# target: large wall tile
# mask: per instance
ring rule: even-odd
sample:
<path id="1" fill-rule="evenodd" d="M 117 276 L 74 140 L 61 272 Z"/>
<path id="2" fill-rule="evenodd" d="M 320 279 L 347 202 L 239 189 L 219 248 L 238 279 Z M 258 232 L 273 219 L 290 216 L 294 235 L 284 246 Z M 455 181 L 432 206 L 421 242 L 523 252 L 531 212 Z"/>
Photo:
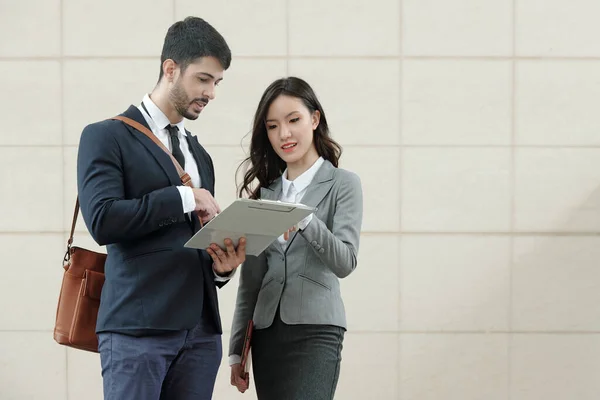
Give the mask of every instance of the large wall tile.
<path id="1" fill-rule="evenodd" d="M 597 22 L 597 16 L 600 12 L 600 3 L 594 0 L 574 0 L 570 1 L 558 0 L 520 0 L 515 2 L 516 6 L 516 46 L 517 54 L 521 56 L 600 56 L 600 43 L 597 38 L 600 34 L 600 27 Z"/>
<path id="2" fill-rule="evenodd" d="M 403 81 L 404 85 L 402 105 L 403 144 L 414 145 L 508 145 L 511 141 L 511 67 L 508 61 L 448 61 L 417 60 L 405 62 L 403 70 Z"/>
<path id="3" fill-rule="evenodd" d="M 0 148 L 0 193 L 4 194 L 0 199 L 0 231 L 34 232 L 45 231 L 59 231 L 63 228 L 61 222 L 63 205 L 62 185 L 63 181 L 62 170 L 62 152 L 61 148 L 22 147 L 12 148 L 8 147 Z"/>
<path id="4" fill-rule="evenodd" d="M 508 1 L 480 0 L 456 0 L 452 1 L 436 0 L 403 0 L 403 26 L 404 54 L 410 55 L 445 56 L 506 56 L 512 54 L 512 3 Z"/>
<path id="5" fill-rule="evenodd" d="M 0 352 L 1 356 L 0 369 L 0 392 L 2 400 L 66 399 L 67 394 L 66 367 L 66 348 L 54 342 L 51 331 L 37 332 L 15 332 L 0 332 Z"/>
<path id="6" fill-rule="evenodd" d="M 391 148 L 346 147 L 340 161 L 340 167 L 347 169 L 357 174 L 361 180 L 363 199 L 363 211 L 362 232 L 399 232 L 400 226 L 399 204 L 400 198 L 400 171 L 399 148 Z"/>
<path id="7" fill-rule="evenodd" d="M 362 235 L 359 251 L 357 268 L 352 274 L 340 281 L 342 293 L 346 311 L 349 331 L 386 331 L 393 332 L 398 330 L 398 317 L 400 278 L 400 235 Z"/>
<path id="8" fill-rule="evenodd" d="M 600 239 L 593 237 L 520 237 L 515 239 L 513 282 L 513 296 L 512 327 L 519 332 L 528 330 L 543 331 L 547 330 L 554 331 L 600 331 L 600 311 L 596 306 L 600 301 L 600 293 L 598 279 L 598 259 L 600 259 Z"/>
<path id="9" fill-rule="evenodd" d="M 400 346 L 400 398 L 404 400 L 507 400 L 508 382 L 508 340 L 505 334 L 490 335 L 468 334 L 417 334 L 413 335 L 401 335 Z"/>
<path id="10" fill-rule="evenodd" d="M 519 61 L 517 65 L 516 84 L 516 143 L 523 145 L 574 145 L 583 146 L 600 144 L 600 136 L 597 129 L 600 124 L 600 114 L 596 112 L 597 100 L 600 96 L 600 61 Z"/>
<path id="11" fill-rule="evenodd" d="M 596 400 L 600 391 L 600 380 L 597 379 L 600 368 L 600 335 L 541 335 L 514 335 L 512 341 L 511 352 L 511 388 L 510 399 L 515 400 L 575 400 Z"/>
<path id="12" fill-rule="evenodd" d="M 101 372 L 101 364 L 99 354 L 69 348 L 67 352 L 68 360 L 67 374 L 68 378 L 68 399 L 75 399 L 98 400 L 103 400 L 103 382 Z"/>
<path id="13" fill-rule="evenodd" d="M 582 231 L 597 232 L 600 228 L 600 169 L 598 163 L 600 159 L 600 149 L 516 149 L 515 219 L 516 229 L 520 231 L 537 232 L 542 231 L 563 232 Z"/>
<path id="14" fill-rule="evenodd" d="M 190 15 L 198 16 L 204 19 L 218 30 L 227 42 L 233 55 L 233 63 L 237 63 L 236 56 L 259 56 L 272 55 L 281 56 L 287 54 L 286 2 L 278 0 L 256 0 L 251 2 L 244 0 L 232 0 L 220 2 L 213 2 L 202 0 L 174 0 L 176 7 L 176 19 L 182 19 Z"/>
<path id="15" fill-rule="evenodd" d="M 115 116 L 123 112 L 131 105 L 139 106 L 145 94 L 150 93 L 157 81 L 160 67 L 160 61 L 158 57 L 155 61 L 147 60 L 76 60 L 66 61 L 64 67 L 64 80 L 65 144 L 73 145 L 78 144 L 83 129 L 89 124 Z"/>
<path id="16" fill-rule="evenodd" d="M 108 0 L 100 2 L 92 0 L 63 0 L 63 13 L 64 51 L 67 56 L 150 56 L 160 58 L 164 38 L 170 25 L 174 22 L 173 17 L 174 13 L 173 0 L 156 0 L 150 6 L 145 0 L 130 0 L 126 1 Z M 88 73 L 85 78 L 90 81 L 98 83 L 93 73 Z M 89 96 L 94 92 L 86 92 Z M 159 66 L 155 68 L 158 73 Z"/>
<path id="17" fill-rule="evenodd" d="M 398 346 L 399 342 L 397 334 L 364 333 L 354 333 L 350 331 L 345 334 L 343 346 L 339 380 L 335 396 L 336 399 L 352 400 L 375 399 L 399 399 L 398 369 Z"/>
<path id="18" fill-rule="evenodd" d="M 473 231 L 480 232 L 507 231 L 510 226 L 510 195 L 509 191 L 510 161 L 510 149 L 471 149 L 434 148 L 430 149 L 405 149 L 403 155 L 402 212 L 402 231 L 457 231 L 466 232 Z"/>
<path id="19" fill-rule="evenodd" d="M 64 271 L 62 261 L 66 246 L 61 233 L 44 235 L 36 234 L 27 235 L 23 234 L 0 234 L 0 257 L 3 261 L 4 268 L 0 268 L 0 304 L 4 305 L 0 322 L 0 330 L 52 330 L 55 324 L 56 312 L 62 279 Z"/>
<path id="20" fill-rule="evenodd" d="M 343 145 L 396 145 L 400 143 L 399 121 L 400 115 L 400 91 L 399 77 L 400 69 L 398 61 L 386 60 L 322 60 L 291 60 L 290 65 L 290 74 L 304 79 L 315 91 L 325 112 L 333 138 Z M 373 78 L 366 78 L 367 74 Z"/>
<path id="21" fill-rule="evenodd" d="M 60 80 L 60 63 L 56 61 L 0 61 L 0 85 L 5 95 L 0 98 L 0 120 L 4 122 L 0 128 L 0 145 L 62 145 L 61 123 Z"/>
<path id="22" fill-rule="evenodd" d="M 499 330 L 504 331 L 508 329 L 508 321 L 510 282 L 509 238 L 496 236 L 418 236 L 406 235 L 402 237 L 400 293 L 401 298 L 400 323 L 402 330 L 415 331 L 482 331 Z"/>
<path id="23" fill-rule="evenodd" d="M 400 14 L 399 9 L 399 2 L 394 0 L 380 0 L 375 4 L 358 0 L 332 0 L 325 2 L 317 0 L 289 1 L 289 33 L 290 47 L 289 51 L 291 55 L 346 56 L 398 55 L 400 34 L 399 29 Z"/>
<path id="24" fill-rule="evenodd" d="M 60 22 L 61 4 L 60 0 L 23 0 L 21 1 L 3 1 L 0 5 L 0 35 L 3 39 L 0 43 L 0 57 L 25 57 L 56 56 L 60 55 L 60 35 L 61 29 Z M 37 78 L 35 82 L 43 82 Z"/>

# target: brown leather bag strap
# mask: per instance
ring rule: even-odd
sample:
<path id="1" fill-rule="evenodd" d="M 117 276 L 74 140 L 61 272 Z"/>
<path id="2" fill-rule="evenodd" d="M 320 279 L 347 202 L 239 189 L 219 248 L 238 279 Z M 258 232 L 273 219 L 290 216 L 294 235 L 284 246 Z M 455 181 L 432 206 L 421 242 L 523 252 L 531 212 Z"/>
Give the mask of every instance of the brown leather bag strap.
<path id="1" fill-rule="evenodd" d="M 70 234 L 68 241 L 68 245 L 70 246 L 72 244 L 78 216 L 79 210 L 79 200 L 77 195 L 76 202 L 73 217 L 71 229 Z"/>
<path id="2" fill-rule="evenodd" d="M 111 119 L 119 120 L 129 125 L 135 129 L 143 133 L 162 149 L 171 159 L 179 175 L 182 182 L 185 186 L 193 187 L 190 176 L 185 171 L 171 153 L 155 135 L 147 128 L 141 124 L 136 121 L 126 117 L 122 116 L 116 116 Z"/>
<path id="3" fill-rule="evenodd" d="M 73 241 L 75 229 L 79 211 L 79 200 L 77 195 L 76 202 L 73 217 L 71 229 L 69 238 L 67 244 L 67 248 L 64 257 L 63 261 L 65 265 L 69 263 L 71 254 L 71 248 Z"/>
<path id="4" fill-rule="evenodd" d="M 180 177 L 182 183 L 186 186 L 193 188 L 193 184 L 189 175 L 181 166 L 172 154 L 154 134 L 147 128 L 141 124 L 134 120 L 127 117 L 121 116 L 116 116 L 111 119 L 122 121 L 137 130 L 143 133 L 162 149 L 171 159 Z M 197 214 L 198 219 L 202 228 L 203 226 L 203 222 L 199 215 Z"/>

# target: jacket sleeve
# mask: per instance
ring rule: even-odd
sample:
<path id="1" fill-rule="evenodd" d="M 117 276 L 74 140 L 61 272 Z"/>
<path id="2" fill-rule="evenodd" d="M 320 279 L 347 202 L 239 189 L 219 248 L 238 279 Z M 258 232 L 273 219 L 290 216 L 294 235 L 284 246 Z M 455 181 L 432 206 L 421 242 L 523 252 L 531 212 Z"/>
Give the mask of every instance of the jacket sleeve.
<path id="1" fill-rule="evenodd" d="M 125 199 L 124 181 L 122 155 L 112 128 L 116 122 L 107 121 L 100 123 L 89 125 L 83 130 L 78 150 L 77 169 L 78 193 L 82 215 L 90 233 L 99 245 L 103 245 L 140 238 L 173 223 L 185 222 L 181 197 L 175 185 L 148 193 L 139 199 Z"/>
<path id="2" fill-rule="evenodd" d="M 336 194 L 332 230 L 330 231 L 325 223 L 319 219 L 314 217 L 304 230 L 299 232 L 307 241 L 309 245 L 325 265 L 327 265 L 336 276 L 340 278 L 346 277 L 356 268 L 363 212 L 363 197 L 360 179 L 357 175 L 348 171 L 344 171 L 343 179 Z"/>

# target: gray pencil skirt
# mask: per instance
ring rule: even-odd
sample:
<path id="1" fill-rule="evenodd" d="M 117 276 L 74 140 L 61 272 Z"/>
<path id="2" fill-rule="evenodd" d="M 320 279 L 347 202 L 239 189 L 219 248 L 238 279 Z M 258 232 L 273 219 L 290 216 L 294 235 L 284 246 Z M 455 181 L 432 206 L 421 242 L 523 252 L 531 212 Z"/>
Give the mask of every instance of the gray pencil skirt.
<path id="1" fill-rule="evenodd" d="M 278 310 L 273 323 L 269 328 L 254 330 L 252 341 L 252 353 L 253 373 L 258 400 L 332 400 L 334 396 L 340 371 L 342 345 L 345 331 L 342 327 L 326 325 L 287 325 L 281 321 Z"/>

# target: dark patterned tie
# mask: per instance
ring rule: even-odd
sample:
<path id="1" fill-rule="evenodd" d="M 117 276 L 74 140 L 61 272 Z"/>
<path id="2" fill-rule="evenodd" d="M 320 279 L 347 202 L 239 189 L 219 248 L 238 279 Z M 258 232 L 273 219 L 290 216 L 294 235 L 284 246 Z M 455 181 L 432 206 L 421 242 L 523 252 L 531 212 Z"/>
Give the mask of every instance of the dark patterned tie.
<path id="1" fill-rule="evenodd" d="M 177 126 L 167 125 L 166 128 L 168 130 L 170 137 L 172 150 L 172 154 L 181 166 L 181 167 L 185 169 L 185 158 L 181 150 L 180 146 L 180 142 L 178 136 L 178 130 Z"/>

